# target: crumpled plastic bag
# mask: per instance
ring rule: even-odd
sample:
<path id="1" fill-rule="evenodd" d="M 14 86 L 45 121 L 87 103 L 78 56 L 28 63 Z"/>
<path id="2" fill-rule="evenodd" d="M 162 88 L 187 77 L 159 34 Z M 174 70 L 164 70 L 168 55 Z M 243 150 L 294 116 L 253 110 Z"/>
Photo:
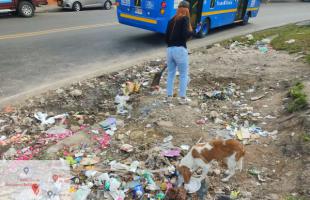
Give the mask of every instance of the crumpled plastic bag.
<path id="1" fill-rule="evenodd" d="M 110 129 L 114 129 L 115 126 L 116 128 L 116 119 L 111 117 L 110 117 L 105 120 L 99 123 L 100 126 L 105 130 Z"/>
<path id="2" fill-rule="evenodd" d="M 86 200 L 91 191 L 91 189 L 86 186 L 82 186 L 74 193 L 73 200 Z"/>
<path id="3" fill-rule="evenodd" d="M 123 96 L 117 95 L 115 98 L 115 103 L 118 104 L 117 107 L 117 114 L 121 114 L 122 115 L 128 113 L 128 109 L 127 111 L 126 109 L 128 105 L 127 104 L 128 99 L 129 101 L 129 96 Z"/>
<path id="4" fill-rule="evenodd" d="M 129 170 L 129 166 L 125 164 L 123 164 L 114 160 L 113 162 L 112 160 L 109 164 L 111 169 L 114 170 L 124 170 L 128 171 Z"/>
<path id="5" fill-rule="evenodd" d="M 184 187 L 188 192 L 189 193 L 194 193 L 198 191 L 201 187 L 201 179 L 199 178 L 191 177 L 190 181 L 189 183 L 184 185 Z"/>
<path id="6" fill-rule="evenodd" d="M 132 145 L 128 144 L 123 144 L 120 148 L 121 150 L 126 152 L 129 153 L 134 151 L 134 147 Z"/>
<path id="7" fill-rule="evenodd" d="M 176 157 L 180 156 L 181 150 L 179 149 L 171 149 L 169 150 L 164 151 L 160 154 L 163 156 L 168 157 Z"/>
<path id="8" fill-rule="evenodd" d="M 47 125 L 48 124 L 54 124 L 56 119 L 62 119 L 67 117 L 68 115 L 67 113 L 63 114 L 57 115 L 56 116 L 47 118 L 48 114 L 46 113 L 38 112 L 34 114 L 34 117 L 41 122 L 41 124 Z"/>
<path id="9" fill-rule="evenodd" d="M 136 172 L 138 167 L 139 167 L 140 163 L 139 161 L 133 161 L 130 166 L 129 166 L 125 164 L 123 164 L 114 160 L 115 161 L 111 161 L 110 164 L 109 164 L 112 170 L 124 170 L 132 172 Z"/>

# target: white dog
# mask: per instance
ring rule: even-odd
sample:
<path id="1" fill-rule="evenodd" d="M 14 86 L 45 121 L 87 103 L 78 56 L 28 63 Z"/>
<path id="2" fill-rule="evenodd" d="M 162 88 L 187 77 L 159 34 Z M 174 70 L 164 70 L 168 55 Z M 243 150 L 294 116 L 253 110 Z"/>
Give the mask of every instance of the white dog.
<path id="1" fill-rule="evenodd" d="M 236 169 L 242 170 L 243 160 L 245 154 L 245 150 L 242 144 L 236 140 L 231 139 L 229 140 L 214 140 L 207 143 L 201 143 L 194 145 L 186 156 L 182 159 L 177 167 L 178 170 L 183 177 L 185 184 L 188 184 L 193 174 L 198 168 L 202 168 L 203 172 L 202 174 L 202 178 L 206 177 L 212 161 L 216 161 L 221 162 L 226 165 L 228 169 L 225 171 L 226 177 L 221 180 L 226 183 L 235 173 Z"/>

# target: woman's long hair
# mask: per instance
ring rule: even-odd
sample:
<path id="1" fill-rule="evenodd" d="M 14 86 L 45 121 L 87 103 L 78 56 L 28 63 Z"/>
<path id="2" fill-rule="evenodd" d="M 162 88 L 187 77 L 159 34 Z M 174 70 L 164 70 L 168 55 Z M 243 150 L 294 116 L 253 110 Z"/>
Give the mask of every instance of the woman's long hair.
<path id="1" fill-rule="evenodd" d="M 185 16 L 189 18 L 189 25 L 188 29 L 189 31 L 193 31 L 190 21 L 190 13 L 188 8 L 180 7 L 177 9 L 176 16 L 175 14 L 174 19 L 175 21 Z"/>

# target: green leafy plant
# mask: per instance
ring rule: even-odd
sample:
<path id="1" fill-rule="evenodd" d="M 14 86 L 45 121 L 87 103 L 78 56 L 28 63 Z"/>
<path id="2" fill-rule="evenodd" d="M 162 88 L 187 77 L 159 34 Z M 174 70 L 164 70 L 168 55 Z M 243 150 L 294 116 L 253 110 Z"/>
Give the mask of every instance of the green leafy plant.
<path id="1" fill-rule="evenodd" d="M 290 88 L 289 93 L 289 95 L 292 99 L 290 103 L 289 103 L 287 108 L 289 112 L 295 112 L 300 110 L 306 107 L 307 105 L 307 96 L 303 90 L 304 89 L 304 85 L 301 83 L 299 82 L 294 85 L 294 86 Z"/>
<path id="2" fill-rule="evenodd" d="M 303 135 L 303 139 L 305 142 L 309 142 L 310 140 L 310 136 L 306 134 Z"/>

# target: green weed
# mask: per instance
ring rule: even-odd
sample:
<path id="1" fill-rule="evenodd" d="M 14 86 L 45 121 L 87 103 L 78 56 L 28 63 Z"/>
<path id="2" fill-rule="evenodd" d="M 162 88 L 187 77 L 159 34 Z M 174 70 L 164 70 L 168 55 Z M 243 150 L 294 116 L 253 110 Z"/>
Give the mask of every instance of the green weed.
<path id="1" fill-rule="evenodd" d="M 288 196 L 283 199 L 284 200 L 303 200 L 305 199 L 293 196 Z"/>
<path id="2" fill-rule="evenodd" d="M 303 135 L 303 139 L 305 142 L 309 142 L 310 140 L 310 136 L 306 134 Z"/>
<path id="3" fill-rule="evenodd" d="M 306 107 L 307 105 L 307 96 L 303 90 L 304 89 L 304 85 L 301 83 L 299 82 L 294 85 L 294 86 L 290 88 L 289 93 L 289 97 L 293 98 L 292 99 L 289 103 L 287 108 L 290 113 L 295 112 L 300 110 Z"/>

